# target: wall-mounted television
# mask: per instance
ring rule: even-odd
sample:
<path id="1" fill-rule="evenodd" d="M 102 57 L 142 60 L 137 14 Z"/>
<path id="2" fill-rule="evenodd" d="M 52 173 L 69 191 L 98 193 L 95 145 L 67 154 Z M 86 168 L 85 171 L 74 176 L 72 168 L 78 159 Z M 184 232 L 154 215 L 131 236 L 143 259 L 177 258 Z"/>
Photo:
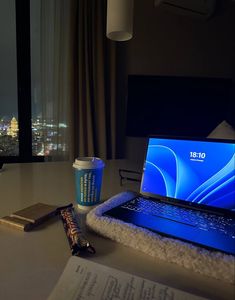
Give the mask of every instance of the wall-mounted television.
<path id="1" fill-rule="evenodd" d="M 229 117 L 232 119 L 231 107 L 235 114 L 235 109 L 231 94 L 233 83 L 231 79 L 226 78 L 190 77 L 170 76 L 128 75 L 127 119 L 126 124 L 126 135 L 134 137 L 145 137 L 151 134 L 158 134 L 176 136 L 205 137 L 221 122 Z"/>

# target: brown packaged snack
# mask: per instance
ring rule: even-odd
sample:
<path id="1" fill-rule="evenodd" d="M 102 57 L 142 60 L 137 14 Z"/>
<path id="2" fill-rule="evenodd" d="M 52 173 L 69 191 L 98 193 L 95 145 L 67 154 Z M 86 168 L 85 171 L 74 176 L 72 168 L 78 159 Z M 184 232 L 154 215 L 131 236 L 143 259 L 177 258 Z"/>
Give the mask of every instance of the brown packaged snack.
<path id="1" fill-rule="evenodd" d="M 58 208 L 64 228 L 70 247 L 73 256 L 74 255 L 78 255 L 82 252 L 87 252 L 93 254 L 96 252 L 95 250 L 88 241 L 83 235 L 81 230 L 79 226 L 78 217 L 78 216 L 72 204 L 69 205 L 64 207 Z"/>

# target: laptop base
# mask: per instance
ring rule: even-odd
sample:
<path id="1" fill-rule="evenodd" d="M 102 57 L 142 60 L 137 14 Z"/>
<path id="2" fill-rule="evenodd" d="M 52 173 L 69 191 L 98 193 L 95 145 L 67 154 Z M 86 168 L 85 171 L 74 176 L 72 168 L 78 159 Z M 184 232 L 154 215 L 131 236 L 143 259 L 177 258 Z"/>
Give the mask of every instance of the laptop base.
<path id="1" fill-rule="evenodd" d="M 205 228 L 201 225 L 200 229 L 189 217 L 187 222 L 183 217 L 176 219 L 170 211 L 171 217 L 168 215 L 158 215 L 151 213 L 140 211 L 138 207 L 130 209 L 128 208 L 128 204 L 133 202 L 135 198 L 127 202 L 111 209 L 103 214 L 116 219 L 119 219 L 125 222 L 133 224 L 137 226 L 145 228 L 159 234 L 166 236 L 175 238 L 198 245 L 211 250 L 218 250 L 223 252 L 229 254 L 235 255 L 235 236 L 231 235 L 226 235 L 225 232 L 217 230 L 209 230 Z M 152 200 L 151 199 L 142 197 L 145 201 L 156 203 L 165 204 L 160 201 Z M 235 226 L 235 220 L 230 218 L 229 219 L 231 224 Z M 169 211 L 171 206 L 174 211 L 176 206 L 169 205 L 168 209 Z M 195 211 L 196 217 L 198 220 L 198 211 Z M 182 207 L 182 215 L 184 211 Z M 221 217 L 220 220 L 221 223 Z"/>

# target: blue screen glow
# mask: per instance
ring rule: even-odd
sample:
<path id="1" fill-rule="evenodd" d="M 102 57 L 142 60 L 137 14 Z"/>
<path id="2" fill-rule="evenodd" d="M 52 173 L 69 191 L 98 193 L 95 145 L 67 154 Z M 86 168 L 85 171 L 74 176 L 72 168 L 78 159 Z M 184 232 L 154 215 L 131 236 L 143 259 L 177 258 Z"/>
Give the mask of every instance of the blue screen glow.
<path id="1" fill-rule="evenodd" d="M 188 201 L 200 204 L 223 208 L 235 211 L 235 143 L 200 141 L 167 139 L 155 138 L 150 138 L 145 163 L 141 186 L 141 192 Z"/>

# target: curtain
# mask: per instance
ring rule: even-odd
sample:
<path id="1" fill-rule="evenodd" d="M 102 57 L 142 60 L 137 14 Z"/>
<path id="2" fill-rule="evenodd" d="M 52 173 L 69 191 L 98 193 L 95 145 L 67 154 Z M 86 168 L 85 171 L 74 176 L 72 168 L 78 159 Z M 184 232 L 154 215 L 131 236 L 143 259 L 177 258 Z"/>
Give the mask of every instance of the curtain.
<path id="1" fill-rule="evenodd" d="M 75 152 L 76 156 L 98 156 L 104 159 L 117 158 L 117 108 L 116 85 L 117 80 L 116 53 L 116 44 L 106 38 L 106 1 L 102 0 L 79 0 L 78 5 L 77 30 L 77 59 L 76 63 L 77 67 L 77 100 L 74 111 L 75 145 Z"/>
<path id="2" fill-rule="evenodd" d="M 73 84 L 74 80 L 73 66 L 74 54 L 74 37 L 76 1 L 70 0 L 41 0 L 41 25 L 40 56 L 41 92 L 40 98 L 41 108 L 41 116 L 43 124 L 43 147 L 42 151 L 45 156 L 53 160 L 67 160 L 73 158 L 73 122 L 72 115 L 74 97 L 73 96 L 74 88 Z"/>
<path id="3" fill-rule="evenodd" d="M 41 86 L 42 118 L 48 126 L 44 126 L 44 153 L 54 160 L 60 160 L 73 159 L 78 156 L 97 156 L 104 159 L 117 158 L 119 148 L 117 141 L 118 123 L 117 110 L 120 115 L 120 106 L 118 109 L 116 84 L 117 86 L 117 71 L 116 44 L 106 38 L 106 0 L 41 0 Z"/>

